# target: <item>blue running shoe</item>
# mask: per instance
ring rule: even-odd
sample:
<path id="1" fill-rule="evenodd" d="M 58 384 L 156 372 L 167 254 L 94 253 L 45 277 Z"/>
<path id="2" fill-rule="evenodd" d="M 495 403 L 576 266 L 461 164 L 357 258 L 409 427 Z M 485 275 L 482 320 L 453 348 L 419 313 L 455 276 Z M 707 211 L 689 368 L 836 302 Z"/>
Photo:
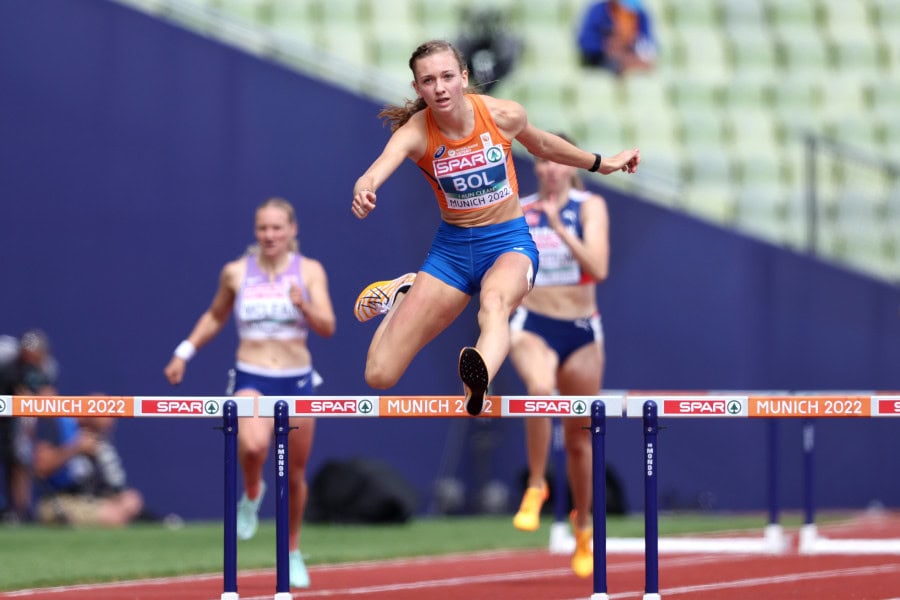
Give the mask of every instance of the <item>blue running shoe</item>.
<path id="1" fill-rule="evenodd" d="M 258 514 L 260 505 L 266 490 L 265 482 L 261 480 L 259 494 L 256 499 L 252 500 L 248 499 L 245 491 L 238 504 L 237 511 L 237 521 L 236 526 L 238 539 L 243 540 L 250 540 L 255 534 L 258 527 Z"/>
<path id="2" fill-rule="evenodd" d="M 289 552 L 289 572 L 290 586 L 294 588 L 307 588 L 311 585 L 308 573 L 299 549 Z"/>

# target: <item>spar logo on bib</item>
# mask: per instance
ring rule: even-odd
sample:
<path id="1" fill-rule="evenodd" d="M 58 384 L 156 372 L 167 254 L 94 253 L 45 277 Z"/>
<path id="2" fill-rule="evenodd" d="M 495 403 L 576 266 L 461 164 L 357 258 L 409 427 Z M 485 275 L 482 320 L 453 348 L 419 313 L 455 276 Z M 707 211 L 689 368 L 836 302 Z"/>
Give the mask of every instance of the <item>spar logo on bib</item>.
<path id="1" fill-rule="evenodd" d="M 447 207 L 454 210 L 465 210 L 486 207 L 509 198 L 513 193 L 509 183 L 504 152 L 500 146 L 492 145 L 469 153 L 452 155 L 433 160 L 434 173 L 439 185 L 445 196 Z"/>

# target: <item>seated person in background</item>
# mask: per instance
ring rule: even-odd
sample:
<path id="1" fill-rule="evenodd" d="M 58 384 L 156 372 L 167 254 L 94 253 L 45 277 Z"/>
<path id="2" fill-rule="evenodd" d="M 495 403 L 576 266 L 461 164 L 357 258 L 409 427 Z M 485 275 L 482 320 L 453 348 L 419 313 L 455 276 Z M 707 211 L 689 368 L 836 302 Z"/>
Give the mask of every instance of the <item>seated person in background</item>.
<path id="1" fill-rule="evenodd" d="M 27 520 L 30 507 L 30 496 L 27 492 L 31 485 L 27 464 L 23 462 L 17 451 L 17 434 L 21 418 L 0 418 L 0 470 L 3 474 L 3 485 L 0 491 L 4 502 L 0 507 L 3 522 L 16 522 Z M 0 395 L 12 395 L 17 393 L 19 342 L 17 338 L 9 335 L 0 335 Z"/>
<path id="2" fill-rule="evenodd" d="M 84 418 L 58 417 L 38 419 L 33 459 L 33 468 L 40 496 L 36 508 L 37 517 L 40 522 L 72 525 L 118 527 L 126 525 L 137 518 L 143 510 L 143 499 L 139 492 L 125 486 L 125 474 L 118 455 L 108 438 L 115 421 L 110 418 Z"/>
<path id="3" fill-rule="evenodd" d="M 602 0 L 589 7 L 581 25 L 577 39 L 582 65 L 604 68 L 620 76 L 632 71 L 650 71 L 656 66 L 657 44 L 652 31 L 651 18 L 642 5 L 641 0 Z"/>
<path id="4" fill-rule="evenodd" d="M 47 335 L 40 328 L 27 331 L 18 339 L 11 336 L 0 336 L 0 394 L 11 395 L 52 395 L 56 393 L 55 382 L 58 372 L 58 365 L 51 352 Z M 32 487 L 31 465 L 35 417 L 16 417 L 0 420 L 0 458 L 5 476 L 6 490 L 9 496 L 9 503 L 3 516 L 4 520 L 12 522 L 31 521 Z"/>

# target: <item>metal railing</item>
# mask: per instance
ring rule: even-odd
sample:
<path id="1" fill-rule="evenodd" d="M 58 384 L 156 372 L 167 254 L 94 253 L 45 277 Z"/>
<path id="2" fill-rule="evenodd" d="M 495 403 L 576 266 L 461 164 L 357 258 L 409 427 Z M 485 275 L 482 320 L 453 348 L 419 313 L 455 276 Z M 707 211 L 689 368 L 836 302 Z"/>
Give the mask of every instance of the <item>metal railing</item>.
<path id="1" fill-rule="evenodd" d="M 804 146 L 804 164 L 803 185 L 805 205 L 805 249 L 811 255 L 834 259 L 896 283 L 900 282 L 900 248 L 896 247 L 900 239 L 900 163 L 878 156 L 874 153 L 816 132 L 806 131 L 801 133 Z M 871 245 L 874 250 L 871 255 L 855 252 L 853 247 L 827 246 L 822 244 L 823 235 L 830 230 L 851 231 L 859 238 L 871 237 Z"/>

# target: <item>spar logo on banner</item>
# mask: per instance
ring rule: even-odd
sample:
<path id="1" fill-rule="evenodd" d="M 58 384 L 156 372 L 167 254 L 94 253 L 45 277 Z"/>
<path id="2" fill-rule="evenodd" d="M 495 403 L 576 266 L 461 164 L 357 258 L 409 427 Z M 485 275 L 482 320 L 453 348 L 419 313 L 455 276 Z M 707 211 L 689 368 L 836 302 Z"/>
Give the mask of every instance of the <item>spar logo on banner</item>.
<path id="1" fill-rule="evenodd" d="M 573 415 L 584 415 L 587 411 L 587 403 L 581 400 L 573 400 L 557 398 L 539 398 L 514 398 L 509 400 L 508 405 L 508 412 L 510 416 L 521 415 L 533 415 L 550 416 Z"/>
<path id="2" fill-rule="evenodd" d="M 143 399 L 141 403 L 141 414 L 172 415 L 192 416 L 208 414 L 215 414 L 218 408 L 216 404 L 214 412 L 208 412 L 208 409 L 203 400 L 197 399 L 190 399 L 167 398 L 163 399 Z"/>
<path id="3" fill-rule="evenodd" d="M 344 398 L 328 398 L 326 399 L 299 399 L 295 401 L 295 413 L 302 414 L 341 415 L 367 415 L 373 413 L 373 404 L 370 399 Z"/>
<path id="4" fill-rule="evenodd" d="M 6 401 L 2 398 L 0 398 L 0 413 L 5 413 L 7 406 Z"/>
<path id="5" fill-rule="evenodd" d="M 670 399 L 664 400 L 662 413 L 666 415 L 691 416 L 733 416 L 742 414 L 742 403 L 735 399 L 724 399 L 686 398 L 684 399 Z"/>

